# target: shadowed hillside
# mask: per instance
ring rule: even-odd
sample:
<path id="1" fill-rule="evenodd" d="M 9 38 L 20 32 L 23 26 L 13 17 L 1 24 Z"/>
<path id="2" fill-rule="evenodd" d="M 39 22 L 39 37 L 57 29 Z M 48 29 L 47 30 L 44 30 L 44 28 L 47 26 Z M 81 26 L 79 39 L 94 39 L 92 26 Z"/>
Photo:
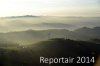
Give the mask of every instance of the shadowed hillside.
<path id="1" fill-rule="evenodd" d="M 91 28 L 84 27 L 73 31 L 71 31 L 64 29 L 55 29 L 41 30 L 38 31 L 34 30 L 28 30 L 24 31 L 12 32 L 4 33 L 0 33 L 0 43 L 9 41 L 10 42 L 16 43 L 19 44 L 25 44 L 23 45 L 27 44 L 31 44 L 41 41 L 47 40 L 53 38 L 66 38 L 66 37 L 73 40 L 77 40 L 88 41 L 92 39 L 96 39 L 94 38 L 99 39 L 100 39 L 100 27 L 97 27 Z"/>
<path id="2" fill-rule="evenodd" d="M 79 66 L 93 66 L 94 64 L 93 62 L 87 63 L 85 63 L 81 64 L 83 63 L 76 64 L 77 59 L 75 59 L 73 63 L 65 63 L 67 64 L 62 63 L 56 64 L 58 63 L 54 64 L 50 64 L 46 63 L 47 64 L 41 63 L 40 64 L 40 59 L 41 55 L 43 57 L 52 58 L 69 57 L 73 57 L 75 58 L 79 56 L 82 57 L 87 57 L 91 58 L 93 57 L 95 58 L 95 62 L 100 53 L 100 44 L 90 43 L 92 42 L 79 41 L 75 41 L 68 39 L 58 38 L 54 38 L 56 39 L 51 39 L 47 41 L 42 41 L 38 43 L 30 45 L 27 47 L 18 47 L 15 49 L 9 49 L 1 48 L 0 51 L 0 66 L 76 66 L 74 65 Z"/>

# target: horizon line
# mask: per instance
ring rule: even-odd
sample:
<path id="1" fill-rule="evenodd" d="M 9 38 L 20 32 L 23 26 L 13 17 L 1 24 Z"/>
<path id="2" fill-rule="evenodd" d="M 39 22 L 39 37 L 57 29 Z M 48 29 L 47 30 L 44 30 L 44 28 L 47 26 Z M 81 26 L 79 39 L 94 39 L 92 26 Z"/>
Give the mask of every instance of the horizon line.
<path id="1" fill-rule="evenodd" d="M 59 16 L 61 15 L 57 16 L 53 15 L 51 16 L 45 15 L 47 16 L 41 15 L 14 15 L 10 16 L 0 16 L 0 18 L 7 18 L 12 17 L 10 18 L 17 17 L 100 17 L 100 16 L 76 16 L 78 15 L 69 16 L 65 15 L 67 16 L 63 15 L 65 16 Z"/>

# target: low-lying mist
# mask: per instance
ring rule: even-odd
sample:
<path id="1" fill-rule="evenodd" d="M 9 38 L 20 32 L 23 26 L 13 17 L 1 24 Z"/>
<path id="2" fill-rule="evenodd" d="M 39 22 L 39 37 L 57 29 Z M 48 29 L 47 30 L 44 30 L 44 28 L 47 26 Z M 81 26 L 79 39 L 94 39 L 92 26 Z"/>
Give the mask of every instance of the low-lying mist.
<path id="1" fill-rule="evenodd" d="M 98 26 L 100 26 L 100 17 L 41 17 L 43 16 L 39 17 L 26 17 L 22 16 L 24 17 L 18 17 L 12 18 L 14 17 L 4 18 L 0 18 L 0 32 L 6 32 L 15 31 L 19 31 L 31 29 L 36 30 L 40 30 L 55 29 L 63 29 L 74 30 L 78 28 L 83 27 L 83 26 L 92 28 Z"/>

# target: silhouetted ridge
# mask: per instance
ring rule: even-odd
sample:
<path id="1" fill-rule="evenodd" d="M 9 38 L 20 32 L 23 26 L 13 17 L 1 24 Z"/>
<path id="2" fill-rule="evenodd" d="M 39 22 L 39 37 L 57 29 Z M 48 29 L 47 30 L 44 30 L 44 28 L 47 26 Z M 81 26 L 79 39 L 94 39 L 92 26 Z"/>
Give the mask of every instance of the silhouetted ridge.
<path id="1" fill-rule="evenodd" d="M 41 17 L 43 16 L 39 16 L 29 15 L 25 15 L 21 16 L 14 16 L 4 17 L 7 18 L 32 18 L 37 17 Z"/>
<path id="2" fill-rule="evenodd" d="M 30 45 L 26 47 L 22 46 L 24 47 L 19 47 L 21 46 L 14 48 L 16 49 L 10 49 L 0 48 L 0 66 L 76 66 L 74 65 L 79 66 L 93 66 L 94 64 L 92 63 L 76 64 L 76 58 L 72 64 L 68 63 L 64 64 L 64 63 L 55 64 L 51 64 L 51 65 L 47 63 L 46 64 L 40 63 L 40 59 L 39 59 L 42 55 L 42 57 L 51 58 L 58 58 L 65 57 L 63 58 L 73 57 L 75 58 L 79 56 L 82 57 L 95 57 L 95 61 L 100 53 L 100 45 L 95 43 L 83 41 L 76 41 L 68 39 L 62 38 L 54 38 L 46 41 L 42 41 L 38 43 Z"/>

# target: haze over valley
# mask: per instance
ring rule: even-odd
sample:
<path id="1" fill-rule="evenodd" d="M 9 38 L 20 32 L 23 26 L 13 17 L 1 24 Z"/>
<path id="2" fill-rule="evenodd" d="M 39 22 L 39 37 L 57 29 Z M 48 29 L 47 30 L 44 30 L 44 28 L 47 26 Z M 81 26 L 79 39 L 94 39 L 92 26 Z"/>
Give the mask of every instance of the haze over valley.
<path id="1" fill-rule="evenodd" d="M 34 30 L 40 30 L 55 29 L 62 29 L 73 30 L 84 27 L 90 27 L 88 28 L 99 27 L 100 25 L 100 17 L 85 17 L 71 16 L 67 17 L 69 16 L 63 17 L 58 17 L 44 16 L 36 16 L 26 15 L 24 16 L 17 16 L 0 18 L 0 32 L 8 32 L 12 31 L 10 32 L 18 31 L 22 31 L 31 29 Z"/>

